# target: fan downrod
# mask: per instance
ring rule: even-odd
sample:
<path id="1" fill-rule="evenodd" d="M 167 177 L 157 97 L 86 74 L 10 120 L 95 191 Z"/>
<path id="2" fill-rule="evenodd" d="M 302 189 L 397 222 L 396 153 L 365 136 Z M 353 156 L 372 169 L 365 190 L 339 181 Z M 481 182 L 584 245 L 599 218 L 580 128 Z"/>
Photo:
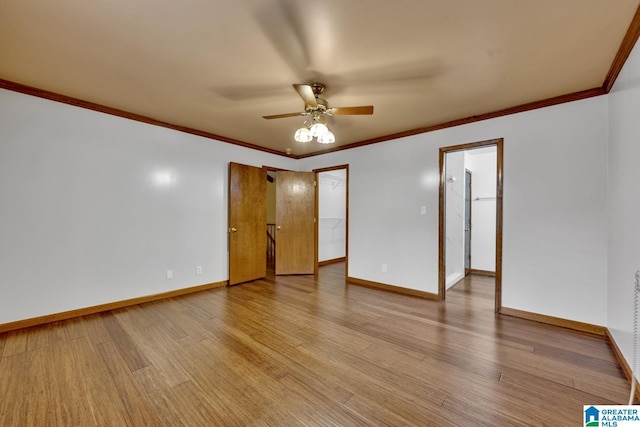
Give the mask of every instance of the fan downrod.
<path id="1" fill-rule="evenodd" d="M 325 88 L 324 84 L 320 83 L 313 83 L 308 86 L 311 86 L 314 96 L 317 98 L 323 93 Z"/>

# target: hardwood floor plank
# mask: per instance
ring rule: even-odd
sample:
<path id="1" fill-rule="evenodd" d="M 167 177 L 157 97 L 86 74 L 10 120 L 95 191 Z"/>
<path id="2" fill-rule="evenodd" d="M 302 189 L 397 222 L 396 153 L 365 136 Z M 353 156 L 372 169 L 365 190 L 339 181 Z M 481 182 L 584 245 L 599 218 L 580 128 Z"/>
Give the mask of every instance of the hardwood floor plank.
<path id="1" fill-rule="evenodd" d="M 130 371 L 134 371 L 148 366 L 149 362 L 143 353 L 141 352 L 136 343 L 125 331 L 118 320 L 118 317 L 125 316 L 122 310 L 114 312 L 112 315 L 102 315 L 103 323 L 114 345 L 127 365 Z"/>
<path id="2" fill-rule="evenodd" d="M 224 411 L 226 421 L 224 425 L 246 425 L 262 413 L 270 411 L 277 397 L 278 388 L 274 381 L 269 381 L 265 379 L 268 375 L 251 366 L 245 361 L 241 360 L 236 352 L 229 349 L 225 345 L 220 348 L 214 341 L 206 342 L 206 340 L 199 343 L 197 347 L 190 347 L 189 351 L 193 356 L 185 368 L 187 372 L 193 374 L 192 383 L 198 387 L 198 392 L 205 396 L 215 397 L 218 401 L 218 409 Z M 250 378 L 253 373 L 259 374 Z"/>
<path id="3" fill-rule="evenodd" d="M 123 353 L 116 343 L 108 342 L 97 344 L 98 352 L 112 379 L 109 385 L 117 390 L 119 400 L 115 402 L 121 408 L 122 414 L 131 425 L 160 425 L 160 421 L 152 405 L 149 403 L 148 398 L 142 391 L 140 386 L 136 383 L 128 362 L 122 357 Z"/>
<path id="4" fill-rule="evenodd" d="M 295 395 L 296 398 L 303 402 L 307 408 L 313 408 L 311 421 L 320 421 L 318 425 L 355 426 L 359 425 L 363 426 L 367 425 L 366 421 L 358 415 L 349 410 L 344 405 L 337 403 L 344 397 L 335 395 L 334 390 L 324 387 L 318 387 L 312 386 L 303 378 L 299 379 L 294 375 L 285 375 L 278 380 L 286 389 L 289 394 Z M 321 421 L 324 417 L 324 423 Z"/>
<path id="5" fill-rule="evenodd" d="M 439 390 L 436 384 L 416 377 L 412 375 L 406 375 L 386 369 L 382 366 L 367 362 L 357 355 L 342 352 L 335 348 L 308 344 L 297 348 L 313 358 L 322 358 L 323 364 L 328 366 L 324 369 L 341 373 L 341 384 L 352 393 L 365 396 L 373 400 L 389 402 L 395 402 L 396 407 L 408 410 L 406 405 L 412 405 L 415 411 L 420 412 L 428 406 L 440 406 L 446 397 L 446 394 Z"/>
<path id="6" fill-rule="evenodd" d="M 442 331 L 434 331 L 434 335 L 430 337 L 422 336 L 421 338 L 417 338 L 404 331 L 393 328 L 384 327 L 380 325 L 371 325 L 367 327 L 366 332 L 384 340 L 386 342 L 395 344 L 409 350 L 425 354 L 426 358 L 437 361 L 445 362 L 461 370 L 465 371 L 491 379 L 498 380 L 501 371 L 495 362 L 468 356 L 467 351 L 463 347 L 469 348 L 469 341 L 466 346 L 457 345 L 455 341 L 442 341 L 443 334 Z"/>
<path id="7" fill-rule="evenodd" d="M 70 405 L 86 406 L 87 410 L 92 415 L 92 421 L 85 425 L 110 425 L 119 426 L 128 424 L 128 415 L 124 406 L 121 401 L 119 391 L 114 385 L 114 381 L 127 381 L 127 379 L 114 378 L 111 372 L 107 367 L 99 353 L 99 347 L 91 341 L 91 336 L 71 341 L 66 347 L 60 347 L 63 352 L 70 353 L 73 360 L 73 371 L 68 373 L 57 370 L 61 362 L 51 364 L 58 373 L 66 375 L 58 381 L 63 382 L 67 381 L 71 385 L 76 384 L 70 398 L 64 395 Z M 71 424 L 84 424 L 76 420 L 71 420 Z M 137 401 L 131 403 L 138 405 Z M 79 395 L 77 399 L 75 392 Z"/>
<path id="8" fill-rule="evenodd" d="M 292 362 L 298 362 L 289 366 L 296 376 L 300 376 L 306 385 L 312 385 L 313 390 L 326 390 L 325 396 L 335 396 L 335 390 L 339 389 L 341 394 L 337 395 L 336 405 L 343 399 L 342 394 L 351 387 L 355 389 L 367 389 L 369 383 L 369 379 L 355 379 L 350 366 L 341 366 L 331 363 L 327 367 L 327 360 L 317 358 L 307 353 L 303 356 L 299 354 L 294 354 L 302 347 L 291 349 L 295 352 L 291 356 Z M 262 349 L 263 352 L 278 355 L 282 346 L 276 346 L 271 349 Z M 368 391 L 373 391 L 373 396 L 379 400 L 383 398 L 380 394 L 379 390 L 371 389 Z M 316 375 L 309 375 L 310 372 L 319 372 L 325 373 L 321 378 Z M 300 398 L 296 396 L 294 401 L 301 405 Z M 348 383 L 340 384 L 346 376 Z M 288 405 L 292 405 L 292 399 L 289 399 Z M 385 395 L 384 399 L 392 399 Z M 409 403 L 404 399 L 405 404 Z M 352 425 L 350 422 L 345 425 Z"/>
<path id="9" fill-rule="evenodd" d="M 79 373 L 79 370 L 91 376 L 95 375 L 96 369 L 87 370 L 88 365 L 86 361 L 77 357 L 77 352 L 88 348 L 87 342 L 84 338 L 75 341 L 55 343 L 51 346 L 49 357 L 57 361 L 55 371 L 51 370 L 47 376 L 52 390 L 52 397 L 46 404 L 54 410 L 48 409 L 48 413 L 54 413 L 56 422 L 50 425 L 70 425 L 74 424 L 91 425 L 98 425 L 99 418 L 95 413 L 87 378 Z M 55 367 L 46 364 L 51 369 Z M 124 423 L 124 419 L 118 420 Z M 92 363 L 95 358 L 91 357 Z M 101 418 L 104 422 L 108 420 Z"/>
<path id="10" fill-rule="evenodd" d="M 493 313 L 494 278 L 469 276 L 448 290 L 446 301 L 432 301 L 344 283 L 344 264 L 332 264 L 321 268 L 318 276 L 274 276 L 233 287 L 213 289 L 0 335 L 0 426 L 52 425 L 167 426 L 368 426 L 373 425 L 444 426 L 498 425 L 503 426 L 568 426 L 580 424 L 583 404 L 626 403 L 629 386 L 605 338 Z"/>
<path id="11" fill-rule="evenodd" d="M 161 425 L 176 426 L 233 425 L 228 417 L 224 416 L 225 408 L 220 405 L 218 399 L 203 399 L 206 397 L 189 381 L 173 386 L 167 384 L 163 375 L 157 372 L 154 367 L 150 366 L 136 371 L 133 375 L 149 398 L 158 417 L 161 421 Z"/>
<path id="12" fill-rule="evenodd" d="M 63 321 L 56 322 L 52 324 L 57 336 L 61 337 L 65 337 L 67 340 L 72 341 L 81 338 L 86 337 L 90 334 L 87 329 L 87 316 L 85 317 L 74 318 Z M 62 342 L 62 339 L 58 340 Z"/>
<path id="13" fill-rule="evenodd" d="M 574 377 L 574 388 L 579 391 L 589 393 L 598 396 L 602 399 L 610 400 L 619 404 L 627 404 L 629 399 L 630 390 L 627 382 L 625 378 L 606 377 L 595 375 L 583 375 Z M 634 399 L 634 404 L 638 404 L 638 399 Z"/>
<path id="14" fill-rule="evenodd" d="M 4 334 L 0 334 L 0 336 L 4 342 L 3 345 L 3 350 L 2 357 L 8 357 L 13 355 L 22 353 L 26 352 L 28 343 L 28 330 L 20 330 L 18 331 L 12 331 Z"/>
<path id="15" fill-rule="evenodd" d="M 499 403 L 496 405 L 488 405 L 480 399 L 460 399 L 457 395 L 447 397 L 443 404 L 442 408 L 447 411 L 458 414 L 462 419 L 458 425 L 463 426 L 502 426 L 517 427 L 544 426 L 544 420 L 535 414 L 529 413 L 527 403 L 523 401 L 517 402 L 510 401 L 508 407 L 504 407 Z"/>
<path id="16" fill-rule="evenodd" d="M 28 373 L 27 354 L 24 352 L 0 358 L 0 425 L 19 425 L 22 415 L 22 411 L 27 407 L 28 403 L 24 399 L 25 394 L 22 390 L 30 385 L 31 378 L 26 374 Z"/>
<path id="17" fill-rule="evenodd" d="M 568 386 L 543 379 L 534 375 L 513 369 L 505 369 L 501 376 L 500 382 L 511 387 L 521 388 L 526 387 L 529 393 L 543 396 L 545 400 L 549 395 L 554 396 L 554 399 L 564 401 L 572 405 L 582 405 L 582 402 L 601 402 L 601 404 L 619 404 L 613 400 L 608 400 L 600 396 L 577 389 L 573 386 Z"/>
<path id="18" fill-rule="evenodd" d="M 26 351 L 30 351 L 44 347 L 49 346 L 49 340 L 51 335 L 52 327 L 48 324 L 43 325 L 29 328 L 27 335 L 27 346 Z"/>
<path id="19" fill-rule="evenodd" d="M 56 410 L 51 411 L 50 402 L 54 401 L 56 397 L 53 392 L 49 373 L 51 369 L 47 362 L 50 358 L 49 348 L 45 347 L 41 347 L 32 351 L 23 353 L 27 363 L 25 368 L 28 372 L 28 381 L 21 388 L 21 392 L 19 398 L 19 404 L 15 406 L 19 415 L 16 421 L 25 423 L 29 425 L 45 425 L 49 423 L 56 424 Z"/>
<path id="20" fill-rule="evenodd" d="M 392 426 L 400 425 L 422 427 L 420 426 L 458 427 L 468 425 L 467 420 L 454 411 L 444 410 L 441 405 L 424 404 L 422 408 L 417 409 L 409 402 L 399 399 L 392 399 L 381 404 L 377 399 L 371 399 L 361 395 L 356 395 L 345 404 L 357 414 L 367 420 L 367 424 L 371 426 L 385 425 Z"/>
<path id="21" fill-rule="evenodd" d="M 107 313 L 94 314 L 87 316 L 82 317 L 82 319 L 90 341 L 94 344 L 99 344 L 105 342 L 109 342 L 111 339 L 103 320 L 106 316 L 110 316 L 114 314 L 113 312 Z M 65 323 L 73 320 L 74 319 L 65 321 Z"/>
<path id="22" fill-rule="evenodd" d="M 153 368 L 152 369 L 157 377 L 161 377 L 166 384 L 170 387 L 174 387 L 190 380 L 190 377 L 183 370 L 179 359 L 174 357 L 173 353 L 181 344 L 173 338 L 171 334 L 167 333 L 165 328 L 158 325 L 153 325 L 140 330 L 135 329 L 130 332 L 131 337 L 138 345 L 139 351 L 144 354 L 149 363 L 148 366 L 139 369 Z"/>

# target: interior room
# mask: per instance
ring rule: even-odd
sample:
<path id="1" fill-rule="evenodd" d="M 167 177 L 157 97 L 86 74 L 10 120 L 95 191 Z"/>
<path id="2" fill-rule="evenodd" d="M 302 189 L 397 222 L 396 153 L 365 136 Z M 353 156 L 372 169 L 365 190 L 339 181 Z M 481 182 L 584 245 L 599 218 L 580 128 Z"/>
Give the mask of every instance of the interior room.
<path id="1" fill-rule="evenodd" d="M 159 5 L 152 1 L 82 3 L 66 0 L 54 2 L 1 2 L 0 11 L 0 425 L 482 425 L 575 425 L 584 419 L 583 405 L 636 403 L 637 314 L 640 285 L 640 200 L 638 196 L 640 149 L 640 0 L 605 2 L 593 0 L 506 2 L 366 1 L 218 0 Z M 306 225 L 289 225 L 284 218 L 303 220 L 288 203 L 300 192 L 310 199 Z M 246 228 L 231 215 L 237 207 L 257 225 L 259 235 L 236 247 Z M 232 164 L 256 179 L 258 191 L 239 185 Z M 295 255 L 305 257 L 305 267 L 291 266 Z M 286 235 L 296 243 L 285 252 Z M 236 194 L 248 197 L 236 206 Z"/>

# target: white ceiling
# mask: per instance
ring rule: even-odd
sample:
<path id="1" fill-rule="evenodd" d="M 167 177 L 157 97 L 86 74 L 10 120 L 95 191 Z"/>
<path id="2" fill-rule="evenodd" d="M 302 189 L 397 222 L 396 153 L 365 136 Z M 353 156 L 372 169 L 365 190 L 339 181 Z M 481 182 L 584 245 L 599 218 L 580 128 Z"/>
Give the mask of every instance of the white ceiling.
<path id="1" fill-rule="evenodd" d="M 332 106 L 375 105 L 373 116 L 335 116 L 329 119 L 338 146 L 358 143 L 602 86 L 639 4 L 640 0 L 393 0 L 143 0 L 129 1 L 107 0 L 0 0 L 0 78 L 184 127 L 284 153 L 290 147 L 294 155 L 305 155 L 328 148 L 315 142 L 303 145 L 293 141 L 293 133 L 303 123 L 304 117 L 266 120 L 261 116 L 302 111 L 304 104 L 291 85 L 318 81 L 326 85 L 324 96 Z"/>

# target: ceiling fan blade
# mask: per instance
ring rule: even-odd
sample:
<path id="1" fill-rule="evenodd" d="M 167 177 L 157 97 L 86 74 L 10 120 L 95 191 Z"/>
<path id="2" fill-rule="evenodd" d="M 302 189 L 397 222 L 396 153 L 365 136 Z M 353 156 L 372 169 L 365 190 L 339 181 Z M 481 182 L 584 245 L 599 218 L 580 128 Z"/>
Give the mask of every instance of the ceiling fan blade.
<path id="1" fill-rule="evenodd" d="M 305 115 L 305 113 L 297 112 L 296 113 L 292 113 L 280 114 L 275 115 L 263 116 L 264 119 L 274 119 L 292 117 L 301 116 Z"/>
<path id="2" fill-rule="evenodd" d="M 311 86 L 306 84 L 293 84 L 293 86 L 303 100 L 306 107 L 313 108 L 317 108 L 318 104 L 314 94 Z"/>
<path id="3" fill-rule="evenodd" d="M 308 78 L 307 71 L 311 63 L 309 55 L 310 51 L 309 41 L 305 30 L 309 29 L 309 23 L 302 19 L 307 15 L 301 12 L 299 6 L 295 0 L 277 0 L 269 3 L 263 2 L 264 6 L 256 9 L 253 14 L 257 24 L 298 78 Z"/>
<path id="4" fill-rule="evenodd" d="M 272 99 L 278 97 L 284 97 L 288 98 L 291 92 L 280 84 L 268 84 L 266 85 L 235 85 L 211 87 L 210 91 L 214 93 L 218 96 L 230 101 L 242 101 L 262 99 Z"/>
<path id="5" fill-rule="evenodd" d="M 374 107 L 370 105 L 368 106 L 344 107 L 339 107 L 329 108 L 326 112 L 332 115 L 369 115 L 373 114 Z"/>

